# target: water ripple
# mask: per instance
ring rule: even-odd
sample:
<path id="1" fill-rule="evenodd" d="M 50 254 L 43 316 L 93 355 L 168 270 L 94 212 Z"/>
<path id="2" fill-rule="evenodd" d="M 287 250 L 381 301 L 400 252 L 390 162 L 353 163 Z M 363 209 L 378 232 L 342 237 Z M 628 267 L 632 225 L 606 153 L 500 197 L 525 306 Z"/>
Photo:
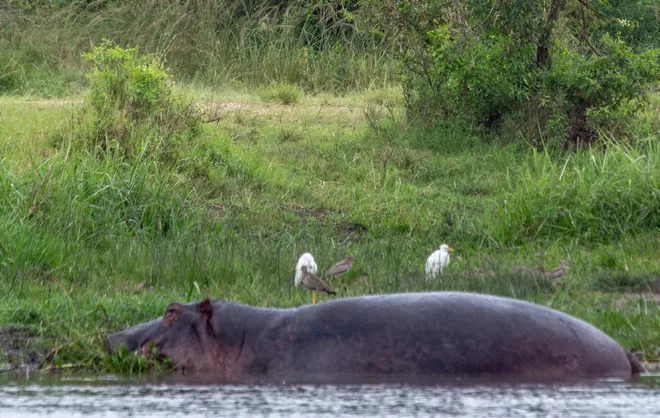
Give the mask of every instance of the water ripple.
<path id="1" fill-rule="evenodd" d="M 111 377 L 63 377 L 53 380 L 6 382 L 0 384 L 0 416 L 23 418 L 43 416 L 74 418 L 79 417 L 181 417 L 204 416 L 248 417 L 345 416 L 376 417 L 390 416 L 513 417 L 559 417 L 563 418 L 586 417 L 660 417 L 660 376 L 650 376 L 631 382 L 604 382 L 568 385 L 515 384 L 497 385 L 439 385 L 435 386 L 391 385 L 284 385 L 259 386 L 205 385 L 183 383 L 137 381 Z"/>

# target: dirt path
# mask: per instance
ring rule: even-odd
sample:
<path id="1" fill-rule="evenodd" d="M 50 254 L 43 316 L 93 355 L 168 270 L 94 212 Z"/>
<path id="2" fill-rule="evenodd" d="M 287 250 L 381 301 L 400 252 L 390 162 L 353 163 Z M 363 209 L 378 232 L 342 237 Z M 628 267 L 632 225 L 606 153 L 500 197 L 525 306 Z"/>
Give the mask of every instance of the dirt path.
<path id="1" fill-rule="evenodd" d="M 334 111 L 347 112 L 352 112 L 363 109 L 365 106 L 355 105 L 350 106 L 324 103 L 311 105 L 309 104 L 296 104 L 292 105 L 274 104 L 267 104 L 248 102 L 230 102 L 206 100 L 198 100 L 193 102 L 209 113 L 223 111 L 227 111 L 231 112 L 245 110 L 252 111 L 259 114 L 269 112 L 278 112 L 293 111 L 297 109 L 312 110 L 321 110 L 325 109 Z M 20 99 L 9 98 L 0 100 L 0 104 L 3 102 L 17 104 L 28 104 L 48 106 L 56 106 L 75 105 L 82 104 L 83 100 L 79 98 L 65 99 Z"/>
<path id="2" fill-rule="evenodd" d="M 193 104 L 203 113 L 203 120 L 207 122 L 215 122 L 223 119 L 223 115 L 239 115 L 244 114 L 250 117 L 269 118 L 284 117 L 288 119 L 296 119 L 302 115 L 320 120 L 363 120 L 365 105 L 349 105 L 325 103 L 311 104 L 298 104 L 290 105 L 247 102 L 196 100 Z M 0 105 L 5 104 L 36 106 L 43 108 L 56 107 L 63 109 L 76 107 L 83 103 L 83 98 L 57 99 L 42 99 L 6 98 L 0 100 Z"/>

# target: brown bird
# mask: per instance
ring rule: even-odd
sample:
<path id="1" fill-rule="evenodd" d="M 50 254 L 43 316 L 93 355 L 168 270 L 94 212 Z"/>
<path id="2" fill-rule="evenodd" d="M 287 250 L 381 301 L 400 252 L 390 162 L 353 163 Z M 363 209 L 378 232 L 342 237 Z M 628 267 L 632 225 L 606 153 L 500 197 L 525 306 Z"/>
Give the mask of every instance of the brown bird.
<path id="1" fill-rule="evenodd" d="M 316 304 L 316 290 L 323 291 L 331 295 L 335 295 L 336 294 L 330 286 L 330 285 L 323 281 L 323 280 L 313 273 L 308 271 L 308 267 L 304 264 L 301 268 L 302 273 L 301 284 L 312 292 L 313 304 Z"/>
<path id="2" fill-rule="evenodd" d="M 554 280 L 557 280 L 562 278 L 568 273 L 569 269 L 570 262 L 566 260 L 565 260 L 560 263 L 560 265 L 548 273 L 547 273 L 550 278 Z"/>
<path id="3" fill-rule="evenodd" d="M 562 288 L 564 283 L 563 278 L 569 271 L 569 261 L 565 260 L 561 262 L 561 264 L 550 272 L 546 273 L 548 277 L 552 280 L 552 286 L 558 288 Z"/>
<path id="4" fill-rule="evenodd" d="M 345 259 L 335 264 L 329 269 L 326 271 L 324 276 L 342 276 L 348 272 L 352 267 L 354 259 L 350 256 L 346 256 Z"/>
<path id="5" fill-rule="evenodd" d="M 563 280 L 561 278 L 559 279 L 552 280 L 551 285 L 556 288 L 562 288 L 564 284 Z"/>

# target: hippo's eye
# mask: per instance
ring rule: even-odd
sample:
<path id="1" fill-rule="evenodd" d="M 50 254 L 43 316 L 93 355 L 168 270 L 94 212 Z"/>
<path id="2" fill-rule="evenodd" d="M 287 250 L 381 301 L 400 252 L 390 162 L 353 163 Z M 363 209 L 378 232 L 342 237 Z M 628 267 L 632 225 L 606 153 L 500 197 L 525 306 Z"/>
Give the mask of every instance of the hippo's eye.
<path id="1" fill-rule="evenodd" d="M 173 302 L 175 303 L 170 303 L 166 309 L 166 313 L 176 313 L 180 312 L 181 308 L 181 305 L 177 303 Z"/>
<path id="2" fill-rule="evenodd" d="M 177 303 L 171 303 L 167 308 L 163 319 L 164 321 L 165 326 L 169 326 L 170 325 L 177 320 L 181 311 L 182 305 L 181 305 Z"/>

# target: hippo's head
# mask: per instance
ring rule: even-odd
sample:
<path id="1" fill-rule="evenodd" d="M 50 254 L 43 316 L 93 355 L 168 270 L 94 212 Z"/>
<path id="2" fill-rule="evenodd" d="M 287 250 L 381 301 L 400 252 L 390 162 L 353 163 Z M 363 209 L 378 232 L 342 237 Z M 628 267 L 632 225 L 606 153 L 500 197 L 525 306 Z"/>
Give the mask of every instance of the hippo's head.
<path id="1" fill-rule="evenodd" d="M 201 371 L 219 371 L 222 355 L 218 352 L 222 346 L 216 340 L 216 331 L 213 325 L 213 303 L 208 299 L 198 303 L 184 304 L 173 302 L 167 308 L 162 318 L 142 324 L 108 336 L 105 340 L 105 345 L 108 352 L 113 353 L 124 343 L 130 351 L 141 350 L 144 355 L 150 354 L 152 345 L 156 348 L 159 357 L 170 359 L 179 369 Z"/>

